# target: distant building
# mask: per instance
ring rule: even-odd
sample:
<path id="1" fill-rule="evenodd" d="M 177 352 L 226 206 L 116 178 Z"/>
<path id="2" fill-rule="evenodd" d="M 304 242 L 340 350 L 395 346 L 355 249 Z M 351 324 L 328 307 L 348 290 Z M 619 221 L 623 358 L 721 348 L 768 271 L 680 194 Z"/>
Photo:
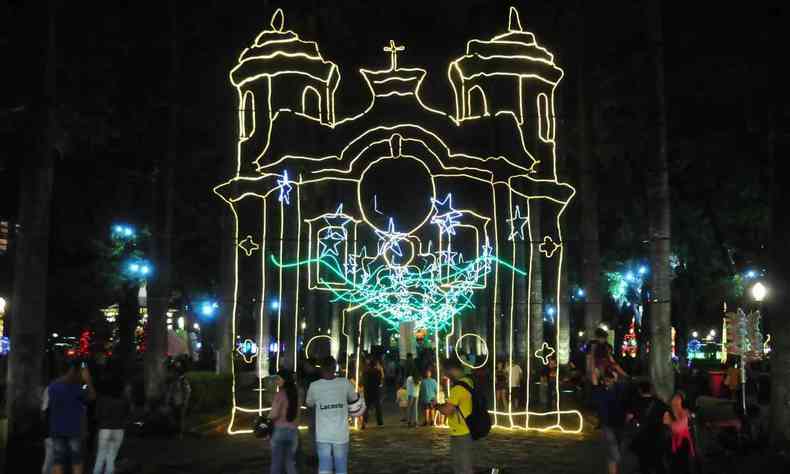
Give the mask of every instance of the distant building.
<path id="1" fill-rule="evenodd" d="M 9 249 L 10 233 L 10 224 L 8 220 L 0 220 L 0 255 L 6 255 Z"/>

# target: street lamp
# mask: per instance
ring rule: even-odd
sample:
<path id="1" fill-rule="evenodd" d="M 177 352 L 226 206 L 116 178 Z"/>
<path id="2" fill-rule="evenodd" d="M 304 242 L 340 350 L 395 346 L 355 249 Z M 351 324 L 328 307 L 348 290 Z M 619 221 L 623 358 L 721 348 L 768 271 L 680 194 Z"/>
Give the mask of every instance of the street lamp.
<path id="1" fill-rule="evenodd" d="M 211 318 L 215 315 L 218 308 L 218 303 L 214 301 L 205 301 L 200 304 L 200 313 L 203 317 L 207 318 Z"/>
<path id="2" fill-rule="evenodd" d="M 763 303 L 762 302 L 766 296 L 768 291 L 765 285 L 761 282 L 757 282 L 752 286 L 751 290 L 751 294 L 754 300 L 759 303 Z"/>
<path id="3" fill-rule="evenodd" d="M 128 275 L 133 278 L 137 278 L 144 279 L 152 273 L 153 269 L 153 265 L 149 261 L 142 259 L 129 260 L 125 266 L 125 270 Z"/>
<path id="4" fill-rule="evenodd" d="M 134 238 L 136 233 L 134 228 L 131 226 L 123 224 L 115 224 L 112 228 L 112 237 L 120 239 L 130 239 Z"/>

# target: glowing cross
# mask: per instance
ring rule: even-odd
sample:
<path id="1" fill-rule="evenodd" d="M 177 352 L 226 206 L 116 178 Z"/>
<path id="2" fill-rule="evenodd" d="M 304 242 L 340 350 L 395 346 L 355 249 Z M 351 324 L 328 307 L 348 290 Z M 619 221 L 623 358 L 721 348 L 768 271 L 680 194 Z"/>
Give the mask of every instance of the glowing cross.
<path id="1" fill-rule="evenodd" d="M 513 217 L 507 220 L 511 225 L 511 233 L 508 239 L 512 241 L 518 236 L 521 240 L 525 240 L 524 229 L 529 218 L 521 216 L 520 206 L 516 205 L 515 210 Z"/>
<path id="2" fill-rule="evenodd" d="M 244 251 L 247 256 L 251 256 L 254 251 L 260 249 L 260 245 L 254 242 L 253 237 L 249 235 L 237 245 Z"/>
<path id="3" fill-rule="evenodd" d="M 560 247 L 560 245 L 556 244 L 551 237 L 547 235 L 544 237 L 544 241 L 539 246 L 539 251 L 544 254 L 547 258 L 551 258 L 554 254 Z"/>
<path id="4" fill-rule="evenodd" d="M 389 45 L 384 47 L 383 51 L 390 53 L 390 62 L 391 60 L 390 70 L 397 70 L 397 52 L 405 50 L 405 46 L 396 46 L 394 40 L 390 40 Z"/>
<path id="5" fill-rule="evenodd" d="M 544 342 L 539 350 L 535 352 L 535 357 L 539 358 L 544 365 L 548 365 L 550 359 L 555 352 L 553 348 L 548 345 L 550 344 Z"/>

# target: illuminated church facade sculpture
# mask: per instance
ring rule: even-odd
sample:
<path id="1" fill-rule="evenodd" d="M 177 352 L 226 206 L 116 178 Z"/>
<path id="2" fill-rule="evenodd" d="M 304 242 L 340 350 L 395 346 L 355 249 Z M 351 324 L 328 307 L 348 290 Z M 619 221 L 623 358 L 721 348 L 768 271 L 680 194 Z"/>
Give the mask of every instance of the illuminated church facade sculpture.
<path id="1" fill-rule="evenodd" d="M 560 299 L 560 273 L 564 252 L 560 219 L 575 190 L 557 178 L 555 159 L 555 90 L 563 74 L 550 52 L 538 45 L 533 35 L 522 29 L 517 10 L 510 8 L 508 31 L 489 40 L 469 40 L 465 55 L 449 64 L 447 75 L 455 100 L 455 110 L 441 111 L 423 102 L 419 91 L 428 71 L 399 65 L 405 46 L 391 42 L 383 48 L 389 59 L 389 68 L 359 70 L 372 96 L 366 109 L 342 116 L 334 99 L 341 80 L 338 66 L 323 57 L 317 45 L 284 28 L 284 13 L 277 9 L 270 24 L 241 55 L 229 76 L 239 98 L 237 174 L 214 189 L 234 213 L 235 274 L 232 330 L 239 349 L 234 356 L 234 398 L 230 434 L 248 432 L 248 417 L 267 410 L 261 377 L 278 368 L 298 369 L 301 354 L 331 353 L 356 381 L 360 355 L 388 333 L 404 338 L 404 328 L 423 332 L 437 367 L 445 357 L 457 357 L 470 368 L 492 372 L 498 361 L 524 366 L 526 410 L 514 406 L 510 392 L 507 406 L 492 406 L 497 425 L 524 429 L 580 431 L 581 414 L 561 409 L 557 385 L 549 388 L 557 394 L 546 408 L 526 388 L 538 379 L 531 371 L 536 359 L 548 363 L 548 355 L 558 347 L 558 337 L 532 348 L 529 332 L 531 314 L 529 273 L 533 266 L 551 269 L 543 291 Z M 488 396 L 495 401 L 493 383 Z"/>

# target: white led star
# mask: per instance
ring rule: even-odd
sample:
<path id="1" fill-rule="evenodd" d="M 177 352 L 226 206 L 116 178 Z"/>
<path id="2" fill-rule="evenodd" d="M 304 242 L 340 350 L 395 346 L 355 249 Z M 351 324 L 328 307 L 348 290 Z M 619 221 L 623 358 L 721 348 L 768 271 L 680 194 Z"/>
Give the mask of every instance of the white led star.
<path id="1" fill-rule="evenodd" d="M 434 198 L 431 198 L 431 202 L 436 210 L 436 215 L 431 218 L 431 223 L 437 224 L 440 228 L 440 231 L 448 234 L 449 235 L 455 235 L 455 231 L 454 228 L 460 223 L 457 221 L 463 214 L 452 207 L 452 194 L 448 193 L 444 199 L 440 201 Z"/>
<path id="2" fill-rule="evenodd" d="M 327 223 L 328 226 L 344 228 L 346 224 L 353 221 L 351 217 L 343 213 L 343 205 L 344 204 L 340 203 L 334 213 L 328 214 L 323 216 L 323 220 Z"/>
<path id="3" fill-rule="evenodd" d="M 386 250 L 391 249 L 395 255 L 399 256 L 403 255 L 399 242 L 403 238 L 408 234 L 398 232 L 395 230 L 394 219 L 390 217 L 388 221 L 388 227 L 387 231 L 374 230 L 379 239 L 377 249 L 378 255 L 382 255 Z"/>
<path id="4" fill-rule="evenodd" d="M 526 226 L 528 221 L 528 217 L 522 216 L 521 213 L 520 207 L 516 204 L 513 217 L 507 220 L 511 225 L 511 233 L 508 240 L 513 241 L 517 236 L 521 240 L 525 240 L 524 230 Z"/>
<path id="5" fill-rule="evenodd" d="M 344 228 L 339 228 L 333 227 L 328 229 L 328 235 L 319 240 L 320 253 L 320 257 L 330 255 L 334 255 L 335 257 L 339 257 L 339 253 L 337 247 L 338 245 L 346 240 L 346 232 Z M 335 242 L 330 246 L 325 242 L 330 241 Z"/>

